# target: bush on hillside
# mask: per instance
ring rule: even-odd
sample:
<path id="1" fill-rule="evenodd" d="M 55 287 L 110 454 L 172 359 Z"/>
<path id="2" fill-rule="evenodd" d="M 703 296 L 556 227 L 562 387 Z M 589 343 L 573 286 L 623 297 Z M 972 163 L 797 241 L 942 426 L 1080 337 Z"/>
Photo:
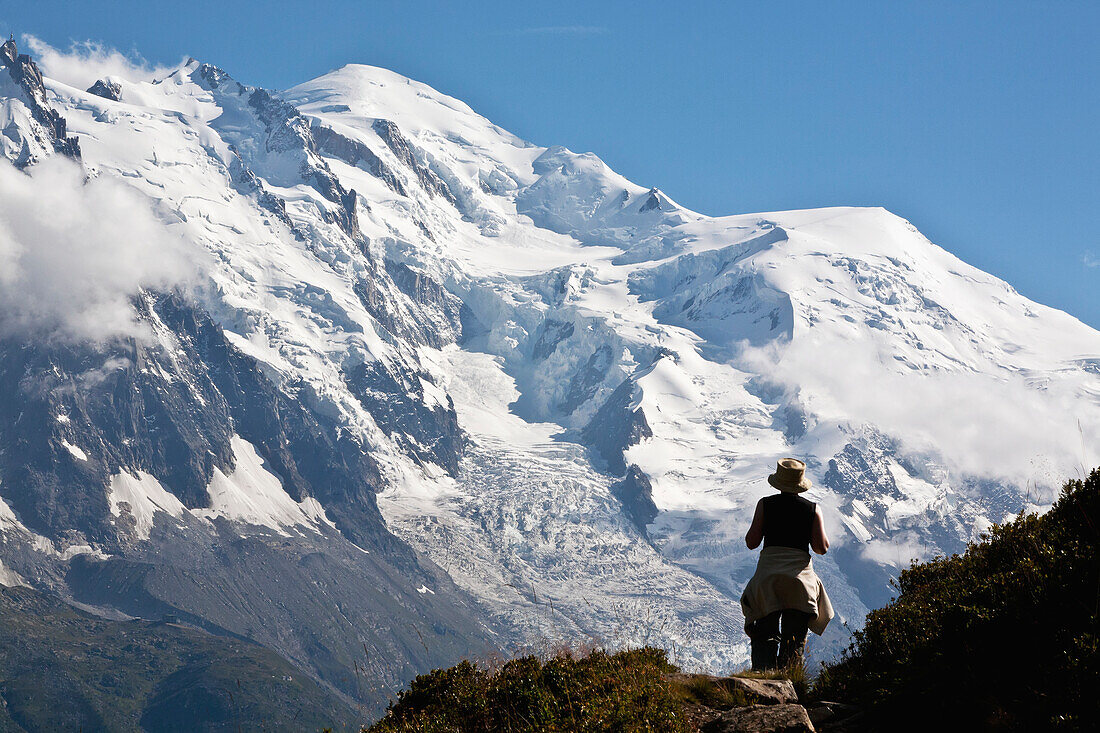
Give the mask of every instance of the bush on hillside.
<path id="1" fill-rule="evenodd" d="M 898 596 L 884 608 L 871 612 L 841 661 L 825 666 L 815 689 L 820 697 L 864 704 L 875 718 L 896 728 L 923 727 L 933 721 L 984 730 L 1100 729 L 1100 468 L 1081 481 L 1069 481 L 1051 510 L 1043 516 L 1025 515 L 991 529 L 982 542 L 970 545 L 964 554 L 913 564 L 897 581 Z"/>
<path id="2" fill-rule="evenodd" d="M 390 707 L 385 718 L 370 728 L 369 733 L 427 733 L 489 731 L 589 732 L 602 731 L 658 731 L 671 733 L 687 730 L 680 705 L 674 698 L 672 686 L 662 675 L 677 671 L 662 649 L 644 648 L 610 654 L 598 650 L 579 658 L 565 652 L 545 661 L 533 656 L 518 657 L 493 671 L 468 661 L 417 677 Z"/>

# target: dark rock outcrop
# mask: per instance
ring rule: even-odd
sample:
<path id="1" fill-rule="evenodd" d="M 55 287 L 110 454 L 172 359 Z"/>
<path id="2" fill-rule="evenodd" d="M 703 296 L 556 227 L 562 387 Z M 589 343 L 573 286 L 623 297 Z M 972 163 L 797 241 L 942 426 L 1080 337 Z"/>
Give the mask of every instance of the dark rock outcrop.
<path id="1" fill-rule="evenodd" d="M 295 227 L 287 212 L 285 201 L 267 190 L 257 175 L 245 164 L 241 155 L 235 146 L 230 146 L 230 151 L 233 155 L 229 165 L 229 174 L 235 190 L 245 195 L 254 196 L 262 208 L 269 212 L 296 234 L 300 241 L 304 237 Z"/>
<path id="2" fill-rule="evenodd" d="M 5 336 L 0 348 L 0 495 L 23 524 L 61 549 L 92 542 L 111 557 L 21 551 L 5 555 L 5 564 L 25 579 L 85 603 L 145 618 L 176 618 L 216 634 L 261 642 L 340 692 L 372 707 L 385 703 L 385 689 L 414 674 L 489 644 L 466 596 L 437 568 L 387 531 L 374 496 L 382 481 L 372 451 L 335 424 L 306 385 L 275 385 L 252 358 L 238 351 L 201 307 L 175 294 L 141 296 L 136 302 L 139 317 L 156 330 L 156 338 L 77 346 Z M 313 497 L 325 507 L 325 517 L 314 526 L 241 528 L 218 513 L 201 518 L 212 501 L 206 489 L 216 471 L 232 476 L 238 458 L 232 445 L 236 435 L 251 444 L 284 491 L 297 502 Z M 360 396 L 379 424 L 403 431 L 425 459 L 453 468 L 460 452 L 461 437 L 452 406 L 423 407 L 419 375 L 359 374 Z M 157 514 L 148 540 L 134 532 L 133 507 L 117 515 L 108 500 L 112 475 L 146 472 L 195 513 Z M 371 691 L 358 686 L 353 670 L 362 665 L 366 648 Z"/>
<path id="3" fill-rule="evenodd" d="M 78 138 L 67 136 L 67 125 L 65 119 L 49 105 L 41 71 L 28 54 L 19 54 L 14 38 L 0 45 L 0 65 L 21 89 L 24 95 L 22 100 L 29 108 L 34 119 L 45 129 L 55 151 L 75 159 L 81 158 Z"/>
<path id="4" fill-rule="evenodd" d="M 796 704 L 782 704 L 780 705 L 754 705 L 747 707 L 735 707 L 723 713 L 721 717 L 705 725 L 700 729 L 705 733 L 814 733 L 815 729 L 804 707 Z"/>
<path id="5" fill-rule="evenodd" d="M 122 91 L 122 87 L 120 83 L 106 79 L 101 79 L 96 81 L 93 85 L 86 90 L 89 93 L 114 101 L 121 101 Z"/>
<path id="6" fill-rule="evenodd" d="M 548 358 L 556 349 L 561 342 L 573 335 L 575 328 L 573 321 L 559 321 L 548 317 L 539 327 L 538 334 L 532 349 L 532 360 L 539 361 Z"/>
<path id="7" fill-rule="evenodd" d="M 383 272 L 378 272 L 376 277 L 361 277 L 353 286 L 353 290 L 365 308 L 384 330 L 384 336 L 414 344 L 420 344 L 438 348 L 458 342 L 484 329 L 466 304 L 428 275 L 405 264 L 385 259 Z"/>
<path id="8" fill-rule="evenodd" d="M 355 191 L 346 189 L 319 154 L 309 123 L 297 108 L 263 88 L 246 86 L 236 81 L 226 72 L 209 64 L 200 64 L 194 72 L 194 77 L 205 87 L 224 99 L 246 98 L 246 106 L 264 127 L 266 136 L 262 143 L 264 153 L 281 152 L 299 159 L 299 173 L 303 179 L 323 195 L 325 199 L 338 205 L 335 209 L 322 211 L 322 216 L 328 221 L 335 224 L 353 240 L 361 240 L 356 207 L 360 200 Z M 247 157 L 242 148 L 237 153 L 247 168 L 256 169 L 254 162 Z"/>
<path id="9" fill-rule="evenodd" d="M 408 195 L 400 179 L 367 145 L 340 134 L 330 128 L 314 122 L 311 127 L 312 135 L 319 153 L 333 157 L 365 170 L 381 180 L 386 186 L 399 195 L 404 196 Z"/>
<path id="10" fill-rule="evenodd" d="M 651 188 L 647 195 L 645 200 L 639 208 L 639 212 L 642 213 L 654 210 L 660 210 L 664 202 L 659 192 L 656 188 Z"/>
<path id="11" fill-rule="evenodd" d="M 377 424 L 389 437 L 399 443 L 405 451 L 423 461 L 431 462 L 443 467 L 452 475 L 457 475 L 459 460 L 462 454 L 465 438 L 458 424 L 457 414 L 449 394 L 445 405 L 429 405 L 425 393 L 425 383 L 430 384 L 432 378 L 424 373 L 407 372 L 377 360 L 352 366 L 346 371 L 345 380 L 350 390 L 371 414 Z"/>
<path id="12" fill-rule="evenodd" d="M 135 339 L 103 346 L 28 345 L 16 340 L 0 341 L 0 384 L 7 399 L 0 401 L 0 439 L 9 449 L 0 458 L 2 486 L 24 488 L 5 497 L 28 527 L 50 538 L 59 538 L 68 527 L 80 527 L 95 541 L 111 543 L 114 532 L 105 496 L 110 476 L 122 470 L 141 470 L 153 475 L 189 509 L 209 506 L 206 489 L 216 469 L 231 474 L 235 463 L 229 439 L 235 434 L 252 443 L 296 502 L 312 496 L 331 508 L 333 520 L 356 544 L 387 533 L 373 501 L 382 479 L 368 451 L 306 407 L 304 400 L 277 387 L 263 375 L 256 362 L 233 347 L 205 312 L 175 295 L 147 297 L 138 303 L 146 318 L 159 320 L 169 328 L 174 351 Z M 62 443 L 71 438 L 90 456 L 76 461 Z"/>
<path id="13" fill-rule="evenodd" d="M 395 123 L 389 120 L 379 119 L 373 123 L 373 129 L 387 145 L 397 158 L 412 171 L 423 188 L 431 194 L 439 195 L 454 205 L 457 200 L 447 183 L 428 167 L 422 164 L 414 154 L 411 145 Z"/>
<path id="14" fill-rule="evenodd" d="M 614 361 L 614 353 L 608 344 L 602 344 L 594 351 L 580 368 L 573 373 L 566 392 L 559 400 L 556 406 L 563 414 L 571 414 L 579 407 L 594 397 L 608 375 Z"/>
<path id="15" fill-rule="evenodd" d="M 641 409 L 632 407 L 635 385 L 634 381 L 628 378 L 617 387 L 599 409 L 581 433 L 586 444 L 592 447 L 603 459 L 611 470 L 618 474 L 623 474 L 627 470 L 622 453 L 626 448 L 653 434 Z"/>
<path id="16" fill-rule="evenodd" d="M 646 526 L 655 520 L 658 514 L 658 510 L 653 500 L 652 485 L 649 477 L 635 465 L 631 465 L 627 471 L 625 478 L 613 485 L 611 489 L 613 494 L 622 504 L 624 512 L 644 536 L 646 532 Z"/>
<path id="17" fill-rule="evenodd" d="M 462 343 L 467 339 L 484 331 L 484 327 L 465 303 L 428 274 L 406 264 L 387 259 L 384 264 L 386 271 L 400 291 L 419 307 L 420 319 L 414 318 L 408 320 L 424 329 L 423 343 L 439 348 L 450 343 Z"/>

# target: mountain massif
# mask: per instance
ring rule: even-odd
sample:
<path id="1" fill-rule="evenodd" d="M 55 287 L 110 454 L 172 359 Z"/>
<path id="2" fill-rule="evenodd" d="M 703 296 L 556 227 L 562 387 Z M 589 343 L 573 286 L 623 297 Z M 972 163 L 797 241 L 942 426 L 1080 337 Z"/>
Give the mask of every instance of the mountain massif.
<path id="1" fill-rule="evenodd" d="M 815 649 L 820 657 L 847 644 L 847 630 L 890 596 L 889 579 L 912 558 L 958 551 L 994 521 L 1049 504 L 1072 466 L 1095 465 L 1100 437 L 1100 333 L 1066 314 L 1038 304 L 931 243 L 911 223 L 880 208 L 842 208 L 709 217 L 618 175 L 594 155 L 521 141 L 447 95 L 387 70 L 352 64 L 285 91 L 259 89 L 194 59 L 153 75 L 106 76 L 85 89 L 48 76 L 10 40 L 0 52 L 0 405 L 0 581 L 58 597 L 104 619 L 180 624 L 271 650 L 349 704 L 378 709 L 408 677 L 459 658 L 537 643 L 653 644 L 670 649 L 680 667 L 727 671 L 745 664 L 748 648 L 737 601 L 756 560 L 741 539 L 776 460 L 789 454 L 806 459 L 835 549 L 816 562 L 840 616 Z"/>

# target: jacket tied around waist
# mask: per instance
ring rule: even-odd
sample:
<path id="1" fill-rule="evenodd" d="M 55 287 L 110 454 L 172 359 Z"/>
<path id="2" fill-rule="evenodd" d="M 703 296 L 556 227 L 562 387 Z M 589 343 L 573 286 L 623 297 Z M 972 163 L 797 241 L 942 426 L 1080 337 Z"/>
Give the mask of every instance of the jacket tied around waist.
<path id="1" fill-rule="evenodd" d="M 780 546 L 762 548 L 756 570 L 746 587 L 741 598 L 741 603 L 746 625 L 777 611 L 788 609 L 800 610 L 812 615 L 808 629 L 821 636 L 834 614 L 830 600 L 821 581 L 814 570 L 810 554 L 802 550 Z"/>

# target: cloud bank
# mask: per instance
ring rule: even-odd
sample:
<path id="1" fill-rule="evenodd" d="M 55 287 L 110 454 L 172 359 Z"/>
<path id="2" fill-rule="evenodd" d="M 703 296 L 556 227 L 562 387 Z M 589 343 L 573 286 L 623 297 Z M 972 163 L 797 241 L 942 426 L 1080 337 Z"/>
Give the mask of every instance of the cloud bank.
<path id="1" fill-rule="evenodd" d="M 18 334 L 49 339 L 104 341 L 123 336 L 141 336 L 148 332 L 137 321 L 130 299 L 143 288 L 164 290 L 194 282 L 198 272 L 196 254 L 181 238 L 173 233 L 154 215 L 150 201 L 124 183 L 100 178 L 85 181 L 82 167 L 66 159 L 53 157 L 31 168 L 27 174 L 0 160 L 0 335 Z"/>
<path id="2" fill-rule="evenodd" d="M 1032 384 L 1023 376 L 1004 369 L 994 373 L 897 371 L 873 344 L 855 341 L 837 342 L 822 339 L 798 338 L 782 348 L 743 348 L 740 366 L 751 372 L 763 375 L 797 399 L 825 430 L 853 419 L 874 426 L 898 442 L 912 456 L 940 456 L 954 475 L 953 485 L 961 476 L 986 477 L 1021 487 L 1032 485 L 1031 500 L 1037 504 L 1049 503 L 1062 482 L 1100 463 L 1100 405 L 1095 396 L 1081 391 L 1084 377 L 1052 380 L 1044 384 Z"/>
<path id="3" fill-rule="evenodd" d="M 111 77 L 131 81 L 149 80 L 167 75 L 172 68 L 148 64 L 146 60 L 136 53 L 129 56 L 94 41 L 73 42 L 67 51 L 61 51 L 32 35 L 24 35 L 21 40 L 30 51 L 45 76 L 80 89 L 87 89 L 100 79 Z"/>

